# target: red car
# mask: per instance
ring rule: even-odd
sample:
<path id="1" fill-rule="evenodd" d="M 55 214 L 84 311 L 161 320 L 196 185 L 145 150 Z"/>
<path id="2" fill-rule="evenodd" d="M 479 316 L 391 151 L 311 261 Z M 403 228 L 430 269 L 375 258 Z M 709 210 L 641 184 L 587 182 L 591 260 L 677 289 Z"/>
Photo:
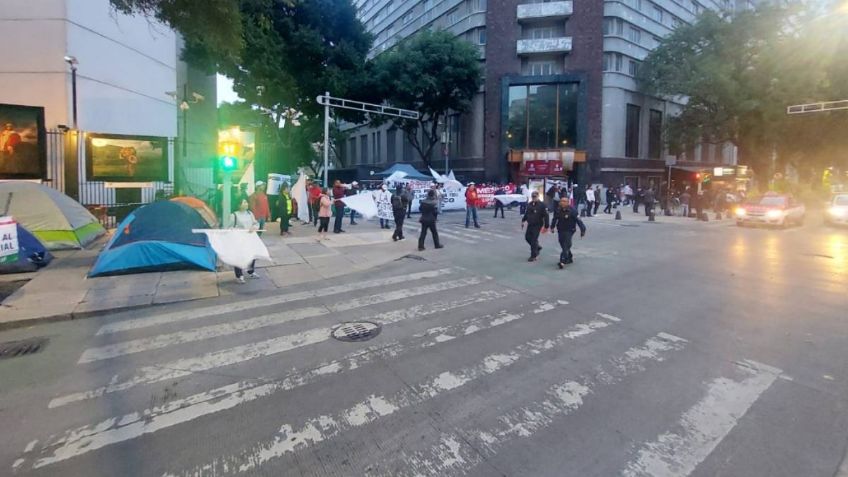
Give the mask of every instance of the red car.
<path id="1" fill-rule="evenodd" d="M 805 218 L 805 206 L 797 201 L 789 194 L 781 194 L 770 192 L 759 199 L 742 205 L 737 208 L 735 213 L 737 226 L 743 226 L 749 224 L 758 224 L 784 227 L 791 224 L 802 225 Z"/>

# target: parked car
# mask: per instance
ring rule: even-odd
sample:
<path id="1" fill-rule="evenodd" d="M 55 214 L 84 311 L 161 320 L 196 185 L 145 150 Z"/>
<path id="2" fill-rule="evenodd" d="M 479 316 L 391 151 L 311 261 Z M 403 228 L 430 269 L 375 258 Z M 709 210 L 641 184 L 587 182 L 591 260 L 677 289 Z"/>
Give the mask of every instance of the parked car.
<path id="1" fill-rule="evenodd" d="M 825 214 L 825 224 L 830 225 L 844 225 L 848 224 L 848 193 L 841 193 L 834 195 Z"/>
<path id="2" fill-rule="evenodd" d="M 794 199 L 791 195 L 769 192 L 757 200 L 743 204 L 736 208 L 735 214 L 737 226 L 742 226 L 750 224 L 784 227 L 791 224 L 802 225 L 806 214 L 805 206 Z"/>

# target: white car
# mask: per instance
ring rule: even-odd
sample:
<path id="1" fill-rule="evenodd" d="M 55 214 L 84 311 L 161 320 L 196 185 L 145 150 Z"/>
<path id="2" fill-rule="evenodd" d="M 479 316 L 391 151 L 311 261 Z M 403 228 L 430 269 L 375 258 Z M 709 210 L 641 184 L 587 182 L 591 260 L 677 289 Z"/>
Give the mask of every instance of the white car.
<path id="1" fill-rule="evenodd" d="M 791 224 L 802 225 L 804 221 L 806 212 L 805 206 L 797 201 L 789 194 L 770 193 L 766 194 L 757 201 L 738 206 L 735 213 L 737 225 L 742 226 L 750 224 L 770 225 L 780 227 L 784 227 Z"/>
<path id="2" fill-rule="evenodd" d="M 835 195 L 832 200 L 829 207 L 825 213 L 825 223 L 829 225 L 837 225 L 839 224 L 844 225 L 848 224 L 848 193 L 841 193 Z"/>

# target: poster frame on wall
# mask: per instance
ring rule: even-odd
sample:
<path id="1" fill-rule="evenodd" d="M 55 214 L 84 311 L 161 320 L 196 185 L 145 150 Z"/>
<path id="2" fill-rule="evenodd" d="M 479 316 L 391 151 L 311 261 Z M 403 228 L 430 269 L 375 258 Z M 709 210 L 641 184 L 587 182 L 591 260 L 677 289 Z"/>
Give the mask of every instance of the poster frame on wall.
<path id="1" fill-rule="evenodd" d="M 100 133 L 87 133 L 85 139 L 86 147 L 85 160 L 86 180 L 93 182 L 109 182 L 129 184 L 136 183 L 165 182 L 169 182 L 169 157 L 168 138 L 157 136 L 128 135 Z M 92 141 L 96 139 L 105 139 L 126 140 L 144 142 L 157 142 L 161 143 L 161 156 L 159 160 L 164 164 L 162 171 L 159 175 L 142 175 L 134 177 L 123 175 L 96 175 L 94 172 L 94 162 L 92 156 L 93 148 Z"/>
<path id="2" fill-rule="evenodd" d="M 4 117 L 4 111 L 27 112 L 33 114 L 36 123 L 38 172 L 30 173 L 4 172 L 0 168 L 0 180 L 11 179 L 32 179 L 43 180 L 47 178 L 47 160 L 46 139 L 45 116 L 44 107 L 12 104 L 0 103 L 0 132 L 4 128 L 7 121 Z"/>

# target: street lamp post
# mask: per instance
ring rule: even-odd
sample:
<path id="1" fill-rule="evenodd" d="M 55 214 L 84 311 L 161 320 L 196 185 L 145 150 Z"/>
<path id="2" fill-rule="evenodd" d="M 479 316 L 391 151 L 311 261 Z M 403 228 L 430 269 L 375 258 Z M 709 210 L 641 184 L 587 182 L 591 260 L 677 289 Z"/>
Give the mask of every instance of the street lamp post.
<path id="1" fill-rule="evenodd" d="M 74 131 L 78 129 L 77 95 L 77 70 L 78 60 L 73 56 L 65 56 L 64 61 L 69 65 L 71 70 L 72 90 L 72 123 Z"/>

